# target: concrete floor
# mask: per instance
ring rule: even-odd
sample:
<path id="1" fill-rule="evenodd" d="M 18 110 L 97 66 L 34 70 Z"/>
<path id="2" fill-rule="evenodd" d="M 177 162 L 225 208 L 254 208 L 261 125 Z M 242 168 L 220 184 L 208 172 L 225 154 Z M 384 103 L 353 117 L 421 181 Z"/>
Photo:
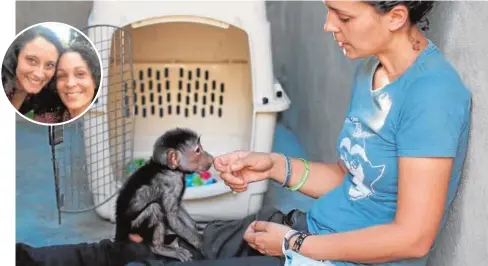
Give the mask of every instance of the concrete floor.
<path id="1" fill-rule="evenodd" d="M 62 213 L 62 223 L 58 225 L 58 216 L 56 206 L 55 191 L 50 148 L 48 141 L 48 128 L 21 120 L 17 122 L 16 135 L 17 150 L 16 181 L 16 242 L 23 242 L 35 246 L 39 246 L 86 242 L 94 242 L 113 237 L 114 225 L 100 218 L 92 211 L 74 214 Z M 296 207 L 306 211 L 310 205 L 311 199 L 298 193 L 292 193 L 283 189 L 277 184 L 272 183 L 264 200 L 266 205 L 272 205 L 286 211 Z M 274 151 L 286 153 L 291 156 L 308 158 L 292 133 L 281 125 L 277 124 L 275 140 L 273 147 Z"/>

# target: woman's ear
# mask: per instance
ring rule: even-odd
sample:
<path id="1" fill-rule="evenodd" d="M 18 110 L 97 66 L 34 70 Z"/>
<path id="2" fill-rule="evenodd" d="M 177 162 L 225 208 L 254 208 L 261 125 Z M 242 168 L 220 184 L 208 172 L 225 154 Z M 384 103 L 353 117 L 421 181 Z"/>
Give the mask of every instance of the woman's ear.
<path id="1" fill-rule="evenodd" d="M 387 17 L 388 15 L 389 30 L 393 32 L 398 30 L 404 26 L 408 23 L 409 13 L 408 9 L 403 5 L 397 5 L 388 12 Z"/>

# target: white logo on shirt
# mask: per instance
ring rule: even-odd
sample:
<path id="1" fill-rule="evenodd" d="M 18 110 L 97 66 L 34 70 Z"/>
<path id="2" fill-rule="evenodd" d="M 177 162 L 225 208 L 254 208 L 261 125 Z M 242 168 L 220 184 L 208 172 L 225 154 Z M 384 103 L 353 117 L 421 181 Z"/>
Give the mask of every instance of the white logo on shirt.
<path id="1" fill-rule="evenodd" d="M 375 166 L 373 163 L 369 161 L 365 145 L 365 139 L 373 135 L 373 134 L 366 132 L 361 129 L 361 124 L 354 118 L 345 123 L 354 123 L 355 129 L 353 134 L 353 140 L 347 137 L 343 138 L 340 143 L 339 150 L 340 148 L 340 157 L 343 162 L 353 177 L 352 180 L 353 183 L 349 190 L 349 195 L 351 200 L 358 200 L 369 196 L 375 193 L 373 186 L 383 175 L 386 166 L 384 164 Z M 365 183 L 366 176 L 375 178 L 370 184 Z M 360 141 L 356 144 L 356 139 Z"/>

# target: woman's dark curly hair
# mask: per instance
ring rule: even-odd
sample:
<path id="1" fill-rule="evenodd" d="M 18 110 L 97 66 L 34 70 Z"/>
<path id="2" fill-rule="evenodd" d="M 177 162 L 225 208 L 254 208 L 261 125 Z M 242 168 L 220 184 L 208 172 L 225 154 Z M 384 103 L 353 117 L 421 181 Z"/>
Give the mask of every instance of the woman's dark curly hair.
<path id="1" fill-rule="evenodd" d="M 42 26 L 35 26 L 25 31 L 15 39 L 8 49 L 3 60 L 1 73 L 2 75 L 2 82 L 6 95 L 13 93 L 15 91 L 16 79 L 16 72 L 18 61 L 18 55 L 27 43 L 38 37 L 42 37 L 49 42 L 54 45 L 60 56 L 62 53 L 64 48 L 58 36 L 51 30 Z M 52 79 L 47 84 L 38 94 L 32 95 L 25 101 L 19 109 L 20 113 L 24 114 L 33 109 L 37 112 L 45 112 L 59 104 L 52 98 L 52 94 L 56 92 L 54 79 Z"/>
<path id="2" fill-rule="evenodd" d="M 60 60 L 64 54 L 71 52 L 78 53 L 88 66 L 90 73 L 95 85 L 92 101 L 95 99 L 98 92 L 101 81 L 101 67 L 98 55 L 92 45 L 87 41 L 76 40 L 70 44 L 68 48 L 66 48 L 60 56 Z M 61 103 L 60 106 L 61 106 L 57 111 L 58 120 L 59 118 L 61 121 L 63 116 L 67 110 L 66 106 Z M 56 98 L 60 101 L 60 97 L 58 93 L 56 93 Z M 54 83 L 56 83 L 56 77 L 53 78 Z"/>
<path id="3" fill-rule="evenodd" d="M 404 5 L 408 9 L 409 13 L 409 20 L 412 25 L 418 25 L 423 32 L 429 29 L 429 21 L 426 16 L 433 9 L 434 5 L 434 1 L 365 1 L 369 4 L 376 8 L 379 12 L 384 13 L 388 12 L 398 5 Z"/>

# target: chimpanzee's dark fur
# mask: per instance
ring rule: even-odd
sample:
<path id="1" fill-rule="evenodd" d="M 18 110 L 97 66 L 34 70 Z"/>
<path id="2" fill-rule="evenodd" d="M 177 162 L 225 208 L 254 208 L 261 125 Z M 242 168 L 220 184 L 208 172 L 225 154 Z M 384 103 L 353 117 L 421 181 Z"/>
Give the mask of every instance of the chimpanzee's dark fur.
<path id="1" fill-rule="evenodd" d="M 182 198 L 185 191 L 185 175 L 192 172 L 208 170 L 213 162 L 213 157 L 201 148 L 199 136 L 191 130 L 177 128 L 167 132 L 156 140 L 151 159 L 132 174 L 119 192 L 116 207 L 116 241 L 129 241 L 129 234 L 139 234 L 150 247 L 153 252 L 160 255 L 185 261 L 192 260 L 192 255 L 188 250 L 178 245 L 176 240 L 171 244 L 165 238 L 170 231 L 177 236 L 199 250 L 202 242 L 194 221 L 181 205 Z"/>

